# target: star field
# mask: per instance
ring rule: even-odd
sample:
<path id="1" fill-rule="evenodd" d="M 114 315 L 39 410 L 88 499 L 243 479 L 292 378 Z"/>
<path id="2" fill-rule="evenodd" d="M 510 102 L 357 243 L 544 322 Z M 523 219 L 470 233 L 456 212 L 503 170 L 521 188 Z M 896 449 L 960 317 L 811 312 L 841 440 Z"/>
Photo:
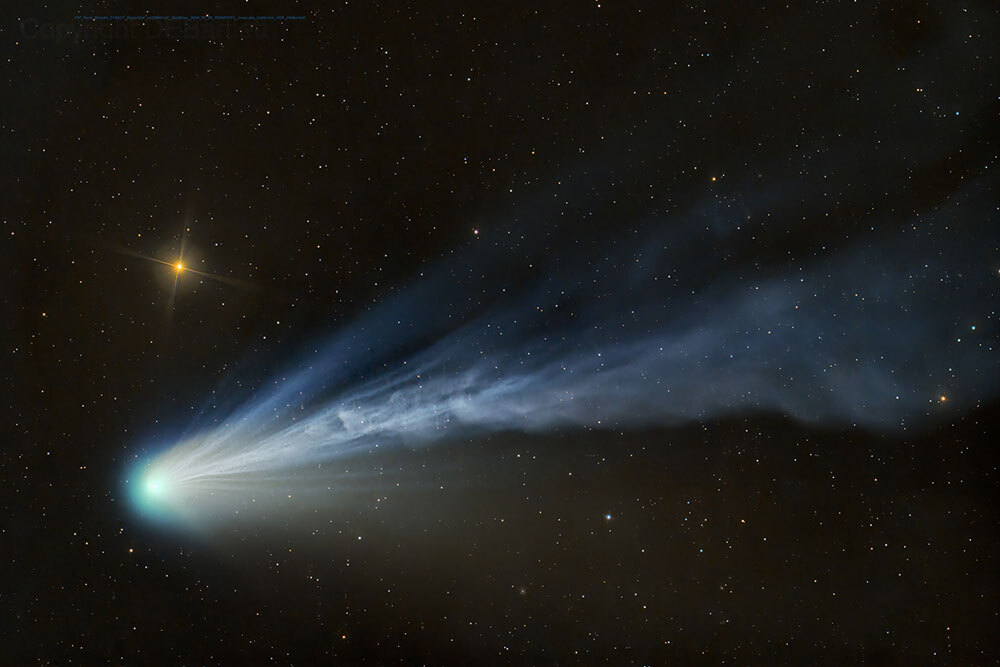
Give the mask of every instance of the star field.
<path id="1" fill-rule="evenodd" d="M 703 3 L 536 5 L 293 3 L 285 8 L 249 1 L 231 18 L 194 2 L 171 7 L 172 17 L 119 18 L 121 3 L 55 3 L 13 11 L 4 31 L 0 248 L 8 276 L 3 292 L 5 445 L 0 451 L 0 653 L 9 664 L 986 664 L 997 660 L 997 435 L 1000 260 L 997 148 L 996 8 L 987 2 L 771 3 L 732 8 Z"/>

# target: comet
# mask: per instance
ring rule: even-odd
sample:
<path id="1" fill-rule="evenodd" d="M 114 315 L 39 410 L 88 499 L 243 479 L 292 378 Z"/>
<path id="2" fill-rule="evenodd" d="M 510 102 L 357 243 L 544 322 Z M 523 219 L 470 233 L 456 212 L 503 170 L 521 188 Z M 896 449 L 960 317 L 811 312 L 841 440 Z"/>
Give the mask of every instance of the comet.
<path id="1" fill-rule="evenodd" d="M 206 408 L 168 447 L 137 456 L 127 482 L 138 505 L 151 514 L 193 524 L 267 506 L 272 518 L 291 510 L 286 498 L 329 488 L 345 480 L 346 459 L 377 458 L 399 448 L 419 449 L 445 442 L 475 442 L 496 433 L 545 433 L 596 430 L 618 431 L 703 422 L 734 414 L 773 413 L 804 422 L 855 426 L 878 432 L 899 432 L 928 425 L 945 413 L 927 409 L 927 396 L 943 383 L 965 382 L 961 393 L 939 399 L 958 413 L 995 393 L 1000 367 L 991 346 L 955 343 L 955 323 L 973 321 L 992 306 L 992 268 L 968 237 L 956 236 L 950 248 L 934 247 L 920 236 L 890 236 L 861 247 L 847 247 L 765 276 L 725 265 L 705 266 L 703 241 L 678 223 L 665 238 L 656 237 L 574 262 L 564 260 L 536 282 L 510 283 L 507 263 L 476 257 L 481 272 L 462 271 L 464 258 L 420 278 L 305 353 L 291 349 L 299 359 L 240 399 L 231 395 L 232 409 Z M 978 273 L 985 278 L 963 285 L 963 299 L 954 299 L 941 276 Z M 980 207 L 987 222 L 993 201 L 984 190 L 963 202 L 963 216 Z M 660 248 L 636 264 L 637 248 Z M 938 214 L 944 221 L 955 212 L 944 208 Z"/>

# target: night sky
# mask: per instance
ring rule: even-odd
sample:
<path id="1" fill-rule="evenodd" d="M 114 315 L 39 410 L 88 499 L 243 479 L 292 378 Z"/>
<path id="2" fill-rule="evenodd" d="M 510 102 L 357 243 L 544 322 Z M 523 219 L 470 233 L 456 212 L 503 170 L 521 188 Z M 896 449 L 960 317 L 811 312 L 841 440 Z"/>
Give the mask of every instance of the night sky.
<path id="1" fill-rule="evenodd" d="M 3 112 L 0 116 L 4 427 L 0 461 L 0 663 L 173 665 L 462 664 L 992 664 L 1000 660 L 1000 452 L 1000 162 L 999 10 L 994 2 L 582 3 L 550 6 L 477 3 L 241 3 L 238 7 L 175 2 L 166 17 L 102 0 L 8 9 L 3 24 Z"/>

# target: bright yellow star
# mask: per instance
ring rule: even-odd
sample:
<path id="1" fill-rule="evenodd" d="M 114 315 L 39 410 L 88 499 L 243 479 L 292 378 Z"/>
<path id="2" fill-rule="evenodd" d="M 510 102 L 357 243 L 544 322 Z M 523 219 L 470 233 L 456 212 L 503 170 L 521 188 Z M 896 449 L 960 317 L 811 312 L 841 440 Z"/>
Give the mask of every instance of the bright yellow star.
<path id="1" fill-rule="evenodd" d="M 175 269 L 179 272 L 183 270 L 184 268 L 183 264 L 180 262 L 179 262 L 175 264 Z"/>

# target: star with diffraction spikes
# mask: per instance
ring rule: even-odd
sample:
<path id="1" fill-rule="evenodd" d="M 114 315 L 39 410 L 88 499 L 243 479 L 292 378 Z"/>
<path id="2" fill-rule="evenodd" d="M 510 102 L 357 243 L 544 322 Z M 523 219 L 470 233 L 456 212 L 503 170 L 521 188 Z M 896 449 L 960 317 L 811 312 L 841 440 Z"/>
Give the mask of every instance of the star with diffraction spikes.
<path id="1" fill-rule="evenodd" d="M 117 253 L 141 259 L 172 268 L 173 275 L 168 302 L 168 311 L 173 312 L 176 299 L 178 284 L 183 274 L 193 274 L 199 277 L 223 283 L 235 287 L 246 289 L 254 289 L 258 286 L 250 282 L 208 272 L 197 270 L 185 261 L 187 246 L 187 233 L 191 229 L 185 229 L 182 235 L 180 252 L 175 260 L 169 261 L 156 257 L 144 254 L 126 247 L 117 247 L 111 248 Z"/>

